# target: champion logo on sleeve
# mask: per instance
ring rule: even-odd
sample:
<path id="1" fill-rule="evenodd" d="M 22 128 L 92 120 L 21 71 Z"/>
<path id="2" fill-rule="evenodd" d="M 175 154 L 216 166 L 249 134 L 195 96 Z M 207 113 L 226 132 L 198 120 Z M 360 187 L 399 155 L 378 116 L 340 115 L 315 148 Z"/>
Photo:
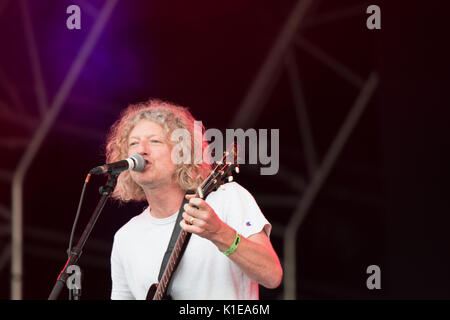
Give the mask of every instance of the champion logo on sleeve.
<path id="1" fill-rule="evenodd" d="M 246 224 L 246 226 L 250 227 L 252 225 L 250 221 L 247 221 Z"/>

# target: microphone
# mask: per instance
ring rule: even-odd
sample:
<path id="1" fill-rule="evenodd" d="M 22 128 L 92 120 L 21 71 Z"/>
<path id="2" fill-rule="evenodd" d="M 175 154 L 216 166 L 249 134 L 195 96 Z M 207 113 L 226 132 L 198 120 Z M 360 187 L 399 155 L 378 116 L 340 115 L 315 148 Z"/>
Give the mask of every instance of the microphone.
<path id="1" fill-rule="evenodd" d="M 143 157 L 139 154 L 135 154 L 127 159 L 96 167 L 90 170 L 90 174 L 96 175 L 108 173 L 115 174 L 121 173 L 121 172 L 129 169 L 136 171 L 142 171 L 145 166 L 145 161 Z"/>

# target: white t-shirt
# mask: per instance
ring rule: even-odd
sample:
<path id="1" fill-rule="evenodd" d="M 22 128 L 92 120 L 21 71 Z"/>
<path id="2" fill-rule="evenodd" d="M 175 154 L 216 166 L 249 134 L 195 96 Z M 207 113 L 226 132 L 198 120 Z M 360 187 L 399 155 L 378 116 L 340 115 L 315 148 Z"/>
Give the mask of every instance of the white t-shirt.
<path id="1" fill-rule="evenodd" d="M 116 232 L 111 255 L 111 268 L 112 288 L 111 299 L 126 300 L 130 299 L 145 300 L 150 285 L 157 282 L 162 260 L 170 239 L 178 212 L 167 218 L 160 219 L 152 217 L 148 207 L 141 214 L 134 217 Z M 212 242 L 196 235 L 192 234 L 183 256 L 168 288 L 168 293 L 176 300 L 200 299 L 204 300 L 211 299 L 223 300 L 240 299 L 259 299 L 258 284 L 247 277 L 235 263 L 221 252 Z M 248 237 L 263 230 L 270 236 L 271 226 L 261 211 L 252 195 L 244 188 L 235 182 L 224 184 L 224 189 L 220 189 L 209 194 L 206 201 L 213 209 L 221 220 L 236 230 L 241 236 Z"/>

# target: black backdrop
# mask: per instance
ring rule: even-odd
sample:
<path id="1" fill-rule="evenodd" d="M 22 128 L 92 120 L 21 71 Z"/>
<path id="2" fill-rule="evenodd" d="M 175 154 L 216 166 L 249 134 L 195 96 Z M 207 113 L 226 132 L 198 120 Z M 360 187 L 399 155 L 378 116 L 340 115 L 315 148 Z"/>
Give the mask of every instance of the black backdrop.
<path id="1" fill-rule="evenodd" d="M 448 298 L 450 260 L 448 256 L 448 169 L 447 116 L 449 73 L 446 16 L 442 2 L 423 3 L 379 2 L 382 12 L 382 30 L 366 30 L 364 12 L 335 25 L 304 29 L 304 37 L 330 52 L 365 78 L 371 70 L 376 70 L 380 78 L 379 87 L 300 229 L 298 239 L 298 298 L 314 299 Z M 39 152 L 25 180 L 24 299 L 45 299 L 65 261 L 65 253 L 71 226 L 83 180 L 88 169 L 104 162 L 103 151 L 104 135 L 126 104 L 155 97 L 169 100 L 190 107 L 195 116 L 209 128 L 226 129 L 295 2 L 276 3 L 256 1 L 241 3 L 213 3 L 202 1 L 193 4 L 180 1 L 130 2 L 120 1 L 111 19 L 75 85 L 57 121 Z M 316 61 L 298 50 L 297 57 L 319 159 L 324 155 L 357 92 L 328 72 Z M 67 2 L 43 1 L 29 5 L 33 20 L 40 28 L 35 28 L 49 100 L 53 97 L 94 20 L 87 12 L 82 30 L 78 33 L 55 27 L 65 23 Z M 141 209 L 144 204 L 128 204 L 124 206 L 110 201 L 99 220 L 80 260 L 83 273 L 83 299 L 108 299 L 110 287 L 108 252 L 115 231 Z M 291 171 L 304 175 L 306 170 L 297 130 L 287 76 L 283 72 L 255 128 L 280 128 L 280 163 Z M 27 113 L 37 115 L 24 37 L 21 33 L 19 6 L 10 3 L 2 13 L 0 33 L 3 42 L 0 67 L 18 88 Z M 236 179 L 252 192 L 269 220 L 281 226 L 287 225 L 294 206 L 292 202 L 276 205 L 264 202 L 264 194 L 288 195 L 295 199 L 299 195 L 287 185 L 276 178 L 251 174 L 251 166 L 243 166 L 243 173 Z M 99 179 L 91 181 L 79 226 L 82 230 L 98 198 L 96 190 L 104 181 Z M 371 264 L 379 264 L 382 274 L 382 290 L 367 290 L 365 268 Z M 2 168 L 14 169 L 24 149 L 2 147 Z M 1 135 L 6 138 L 31 136 L 29 131 L 2 118 Z M 357 1 L 340 2 L 322 1 L 313 6 L 312 12 L 319 14 L 361 3 Z M 9 299 L 9 269 L 7 264 L 0 272 L 0 298 Z M 282 292 L 281 287 L 274 290 L 261 289 L 261 299 L 279 299 Z M 0 186 L 2 204 L 10 204 L 10 185 L 3 181 Z M 275 234 L 272 239 L 275 248 L 283 260 L 283 240 Z M 85 135 L 69 131 L 68 122 L 84 129 Z M 7 234 L 1 236 L 2 250 L 10 243 Z M 9 100 L 8 91 L 2 87 L 2 99 Z M 100 9 L 103 1 L 93 1 L 92 5 Z"/>

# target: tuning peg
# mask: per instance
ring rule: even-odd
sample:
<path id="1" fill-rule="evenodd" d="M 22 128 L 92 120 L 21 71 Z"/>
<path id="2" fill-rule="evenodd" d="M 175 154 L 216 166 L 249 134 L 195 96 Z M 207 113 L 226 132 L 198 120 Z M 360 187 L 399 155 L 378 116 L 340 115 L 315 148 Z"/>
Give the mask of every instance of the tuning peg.
<path id="1" fill-rule="evenodd" d="M 238 173 L 240 172 L 239 168 L 237 165 L 235 168 L 235 172 Z"/>
<path id="2" fill-rule="evenodd" d="M 233 176 L 229 176 L 228 178 L 228 182 L 232 182 L 233 180 Z"/>

